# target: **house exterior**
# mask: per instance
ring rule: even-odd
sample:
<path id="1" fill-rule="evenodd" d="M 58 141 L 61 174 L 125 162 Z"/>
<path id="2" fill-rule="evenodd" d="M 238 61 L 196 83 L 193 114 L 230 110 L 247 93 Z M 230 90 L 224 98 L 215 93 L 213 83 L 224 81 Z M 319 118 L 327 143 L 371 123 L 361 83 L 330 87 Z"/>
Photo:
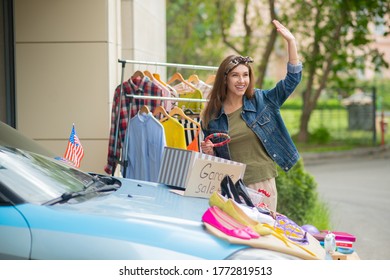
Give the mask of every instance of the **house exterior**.
<path id="1" fill-rule="evenodd" d="M 146 61 L 166 61 L 165 1 L 141 0 L 3 0 L 1 15 L 4 23 L 1 29 L 4 38 L 2 48 L 5 58 L 0 63 L 0 114 L 1 120 L 13 126 L 60 156 L 64 155 L 73 122 L 75 124 L 76 132 L 83 146 L 85 154 L 81 164 L 83 170 L 102 173 L 107 157 L 112 101 L 115 88 L 120 84 L 122 67 L 117 59 L 126 59 Z M 139 65 L 128 64 L 125 68 L 124 77 L 129 78 Z M 165 67 L 158 70 L 164 78 Z"/>

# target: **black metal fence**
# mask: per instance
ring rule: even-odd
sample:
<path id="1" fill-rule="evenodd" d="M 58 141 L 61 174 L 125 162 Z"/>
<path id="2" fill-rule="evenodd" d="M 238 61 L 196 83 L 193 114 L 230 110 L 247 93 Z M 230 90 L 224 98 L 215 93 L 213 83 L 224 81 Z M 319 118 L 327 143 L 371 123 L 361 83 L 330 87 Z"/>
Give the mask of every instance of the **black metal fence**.
<path id="1" fill-rule="evenodd" d="M 375 145 L 380 144 L 383 140 L 381 129 L 382 112 L 377 110 L 377 103 L 375 89 L 371 90 L 373 91 L 357 97 L 353 96 L 348 100 L 342 102 L 343 106 L 338 106 L 331 108 L 321 108 L 315 109 L 311 116 L 309 123 L 309 133 L 313 133 L 320 128 L 325 129 L 330 133 L 331 141 L 357 145 Z M 297 134 L 299 130 L 301 109 L 283 109 L 283 107 L 281 112 L 290 133 L 293 135 Z M 384 138 L 390 140 L 390 133 L 388 128 L 385 133 Z M 389 114 L 384 114 L 384 120 L 387 124 L 390 118 Z"/>

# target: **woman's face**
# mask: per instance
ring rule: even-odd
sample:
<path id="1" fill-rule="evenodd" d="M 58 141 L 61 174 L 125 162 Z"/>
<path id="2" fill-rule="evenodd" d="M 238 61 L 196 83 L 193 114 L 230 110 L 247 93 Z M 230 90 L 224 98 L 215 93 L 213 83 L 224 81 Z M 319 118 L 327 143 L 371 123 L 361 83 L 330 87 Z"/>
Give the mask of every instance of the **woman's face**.
<path id="1" fill-rule="evenodd" d="M 231 94 L 239 96 L 243 96 L 245 93 L 248 87 L 250 80 L 249 72 L 249 68 L 243 64 L 239 64 L 239 65 L 229 72 L 227 76 L 227 94 L 229 95 Z"/>

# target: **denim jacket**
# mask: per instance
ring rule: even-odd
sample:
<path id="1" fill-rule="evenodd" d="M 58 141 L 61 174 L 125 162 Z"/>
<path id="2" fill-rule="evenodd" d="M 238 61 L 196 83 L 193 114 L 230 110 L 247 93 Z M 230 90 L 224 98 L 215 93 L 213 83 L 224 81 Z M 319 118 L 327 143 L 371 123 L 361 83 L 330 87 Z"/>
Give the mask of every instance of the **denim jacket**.
<path id="1" fill-rule="evenodd" d="M 281 116 L 280 109 L 282 105 L 293 92 L 301 80 L 302 74 L 302 64 L 294 65 L 287 63 L 287 74 L 284 80 L 279 81 L 274 88 L 268 90 L 256 89 L 253 98 L 249 99 L 243 96 L 243 110 L 241 113 L 243 119 L 246 123 L 259 138 L 268 154 L 285 172 L 289 171 L 299 159 L 299 154 L 294 144 Z M 224 133 L 228 134 L 229 130 L 228 119 L 223 107 L 215 119 L 210 120 L 208 128 L 201 128 L 205 137 L 214 133 Z M 215 156 L 231 160 L 229 149 L 229 144 L 223 146 L 214 148 Z M 216 139 L 212 141 L 220 142 L 225 139 Z"/>

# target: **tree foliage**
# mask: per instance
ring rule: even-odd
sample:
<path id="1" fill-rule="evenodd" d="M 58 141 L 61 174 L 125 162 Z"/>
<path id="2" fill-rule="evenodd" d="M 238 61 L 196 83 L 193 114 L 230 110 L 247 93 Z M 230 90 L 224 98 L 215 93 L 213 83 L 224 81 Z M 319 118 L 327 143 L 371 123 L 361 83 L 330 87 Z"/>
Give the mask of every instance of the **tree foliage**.
<path id="1" fill-rule="evenodd" d="M 267 64 L 272 52 L 276 39 L 276 31 L 271 25 L 271 20 L 264 21 L 264 4 L 262 1 L 244 0 L 237 1 L 233 0 L 215 0 L 203 1 L 197 0 L 193 1 L 167 0 L 168 58 L 171 61 L 177 61 L 181 63 L 191 63 L 211 65 L 218 65 L 228 53 L 253 56 L 258 67 L 258 77 L 255 85 L 260 87 L 265 80 Z M 267 0 L 270 6 L 268 18 L 275 18 L 275 13 L 274 0 Z"/>
<path id="2" fill-rule="evenodd" d="M 315 108 L 321 94 L 328 88 L 346 88 L 354 85 L 358 72 L 367 68 L 368 64 L 376 71 L 388 66 L 381 53 L 370 44 L 373 40 L 372 35 L 376 28 L 381 27 L 383 35 L 387 34 L 389 27 L 390 2 L 386 0 L 369 1 L 361 0 L 288 0 L 279 2 L 274 0 L 215 0 L 203 1 L 167 0 L 167 22 L 168 60 L 172 62 L 211 65 L 218 65 L 228 52 L 253 56 L 258 67 L 256 85 L 261 88 L 264 84 L 271 55 L 279 45 L 277 34 L 271 23 L 272 18 L 279 19 L 282 23 L 287 22 L 287 26 L 297 38 L 299 49 L 304 66 L 304 78 L 297 91 L 302 94 L 302 111 L 300 123 L 300 130 L 297 136 L 297 141 L 304 142 L 309 140 L 308 126 L 311 114 Z"/>
<path id="3" fill-rule="evenodd" d="M 219 28 L 218 17 L 223 17 L 225 22 L 230 23 L 233 21 L 235 12 L 233 5 L 227 5 L 232 1 L 228 1 L 223 14 L 218 11 L 214 1 L 207 1 L 195 0 L 191 1 L 179 0 L 167 0 L 167 17 L 167 58 L 169 62 L 177 63 L 214 66 L 219 65 L 226 50 L 226 48 L 222 42 Z M 181 71 L 185 77 L 186 71 Z M 170 71 L 177 71 L 177 69 L 170 69 Z M 200 76 L 206 73 L 199 73 Z"/>
<path id="4" fill-rule="evenodd" d="M 258 65 L 257 72 L 258 72 L 257 79 L 255 83 L 257 87 L 262 87 L 266 77 L 266 73 L 268 62 L 271 56 L 277 37 L 277 30 L 271 25 L 271 20 L 277 18 L 275 4 L 275 0 L 269 0 L 264 3 L 261 1 L 241 0 L 243 1 L 236 1 L 234 5 L 241 7 L 240 12 L 235 16 L 240 19 L 235 22 L 235 29 L 239 31 L 232 31 L 232 27 L 225 23 L 220 18 L 220 26 L 223 42 L 232 50 L 237 54 L 254 56 L 255 61 Z M 217 5 L 222 8 L 224 1 L 222 0 L 218 0 Z M 263 8 L 268 6 L 268 9 Z"/>
<path id="5" fill-rule="evenodd" d="M 302 93 L 303 105 L 300 127 L 300 131 L 297 137 L 298 141 L 305 142 L 309 140 L 308 124 L 312 113 L 322 92 L 328 87 L 345 87 L 345 82 L 354 84 L 357 71 L 363 71 L 369 61 L 374 69 L 378 70 L 382 67 L 388 67 L 381 53 L 371 45 L 372 40 L 372 27 L 380 25 L 388 28 L 386 15 L 389 11 L 389 2 L 385 0 L 374 1 L 350 0 L 329 1 L 325 0 L 297 0 L 292 2 L 292 11 L 299 11 L 299 13 L 294 12 L 289 16 L 296 24 L 296 31 L 301 39 L 301 51 L 305 66 L 304 88 Z"/>

